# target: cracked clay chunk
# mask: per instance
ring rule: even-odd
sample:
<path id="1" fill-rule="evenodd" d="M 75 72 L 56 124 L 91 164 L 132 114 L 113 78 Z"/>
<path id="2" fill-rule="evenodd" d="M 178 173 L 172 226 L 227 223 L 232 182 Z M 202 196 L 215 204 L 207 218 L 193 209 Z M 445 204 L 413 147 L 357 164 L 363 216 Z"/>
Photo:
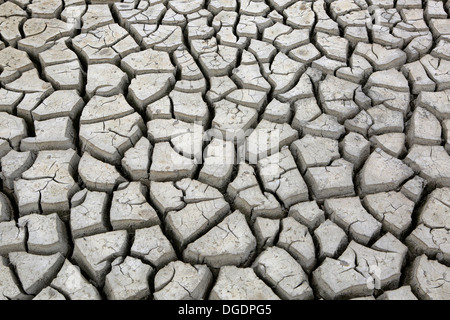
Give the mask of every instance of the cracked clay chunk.
<path id="1" fill-rule="evenodd" d="M 225 266 L 220 269 L 218 277 L 214 286 L 211 291 L 209 298 L 211 300 L 280 300 L 280 298 L 274 293 L 272 289 L 268 286 L 259 278 L 257 276 L 252 268 L 240 268 L 233 266 Z"/>
<path id="2" fill-rule="evenodd" d="M 353 165 L 349 162 L 343 159 L 339 159 L 332 162 L 330 166 L 322 167 L 314 167 L 308 168 L 305 174 L 305 180 L 309 185 L 316 200 L 323 200 L 327 198 L 351 196 L 355 195 L 355 190 L 353 180 Z"/>
<path id="3" fill-rule="evenodd" d="M 14 190 L 18 199 L 19 212 L 21 216 L 35 212 L 40 212 L 45 214 L 69 211 L 70 207 L 70 199 L 75 193 L 79 191 L 79 187 L 73 178 L 79 161 L 79 157 L 75 150 L 69 149 L 67 150 L 56 150 L 40 151 L 37 156 L 35 161 L 31 167 L 21 174 L 21 179 L 14 181 Z"/>
<path id="4" fill-rule="evenodd" d="M 450 0 L 0 0 L 0 300 L 351 300 L 449 300 L 450 240 Z M 211 315 L 215 309 L 185 306 L 183 314 Z M 229 315 L 239 307 L 230 305 Z"/>
<path id="5" fill-rule="evenodd" d="M 310 273 L 314 268 L 317 261 L 316 259 L 313 239 L 306 226 L 301 224 L 292 217 L 287 217 L 281 221 L 281 229 L 278 241 L 276 245 L 284 249 L 291 254 L 307 273 Z"/>
<path id="6" fill-rule="evenodd" d="M 68 243 L 68 234 L 65 225 L 56 213 L 47 215 L 31 214 L 19 218 L 19 227 L 25 228 L 27 232 L 27 247 L 29 252 L 35 254 L 47 255 L 49 254 L 60 253 L 65 256 L 68 252 L 69 248 Z"/>
<path id="7" fill-rule="evenodd" d="M 284 147 L 280 152 L 259 161 L 258 162 L 258 171 L 262 181 L 265 190 L 276 194 L 286 208 L 287 208 L 296 203 L 309 200 L 309 194 L 307 186 L 297 167 L 293 156 L 288 148 Z"/>
<path id="8" fill-rule="evenodd" d="M 109 300 L 139 300 L 147 298 L 150 294 L 149 279 L 153 272 L 153 268 L 145 264 L 138 259 L 128 256 L 124 260 L 120 257 L 113 261 L 111 272 L 106 275 L 104 290 Z"/>
<path id="9" fill-rule="evenodd" d="M 101 161 L 91 156 L 89 153 L 85 152 L 81 158 L 79 164 L 78 168 L 80 177 L 85 184 L 87 189 L 91 191 L 112 192 L 115 187 L 121 183 L 126 182 L 126 179 L 119 173 L 115 167 L 107 163 Z"/>
<path id="10" fill-rule="evenodd" d="M 370 214 L 366 210 L 362 205 L 359 197 L 352 197 L 348 198 L 338 198 L 325 200 L 324 207 L 331 220 L 339 226 L 354 240 L 362 244 L 366 245 L 373 239 L 377 237 L 381 229 L 381 223 L 379 222 Z"/>
<path id="11" fill-rule="evenodd" d="M 359 180 L 360 178 L 360 186 L 362 194 L 366 194 L 392 191 L 396 189 L 405 181 L 414 175 L 414 171 L 402 161 L 389 155 L 380 149 L 376 149 L 369 157 L 361 170 Z"/>
<path id="12" fill-rule="evenodd" d="M 53 280 L 50 285 L 57 290 L 62 293 L 71 300 L 101 300 L 100 294 L 94 285 L 87 280 L 82 274 L 79 267 L 73 264 L 68 260 L 66 259 L 62 267 L 55 278 Z"/>
<path id="13" fill-rule="evenodd" d="M 192 178 L 194 175 L 197 168 L 197 165 L 194 160 L 181 155 L 174 150 L 169 142 L 155 143 L 153 154 L 154 154 L 150 170 L 150 180 L 159 182 L 170 181 L 186 178 Z"/>
<path id="14" fill-rule="evenodd" d="M 155 291 L 153 295 L 155 300 L 201 300 L 206 298 L 207 290 L 211 284 L 214 276 L 206 265 L 193 265 L 179 261 L 173 261 L 156 273 L 154 281 Z"/>
<path id="15" fill-rule="evenodd" d="M 8 141 L 11 147 L 17 150 L 20 144 L 21 140 L 27 136 L 27 125 L 25 121 L 21 118 L 11 115 L 5 112 L 0 112 L 0 138 L 4 140 Z"/>
<path id="16" fill-rule="evenodd" d="M 344 230 L 332 221 L 330 220 L 325 220 L 314 232 L 314 236 L 319 246 L 319 259 L 322 260 L 327 257 L 332 258 L 336 258 L 343 250 L 347 246 L 348 242 L 347 236 Z"/>
<path id="17" fill-rule="evenodd" d="M 204 232 L 210 229 L 228 213 L 230 209 L 230 205 L 221 196 L 221 198 L 197 202 L 193 203 L 189 203 L 182 209 L 178 211 L 172 211 L 167 214 L 166 219 L 166 227 L 170 235 L 173 239 L 176 247 L 182 248 L 200 236 Z"/>
<path id="18" fill-rule="evenodd" d="M 421 299 L 428 300 L 446 300 L 450 299 L 450 290 L 449 267 L 448 267 L 433 260 L 429 260 L 424 254 L 414 260 L 410 273 L 410 278 L 409 282 L 415 295 Z"/>
<path id="19" fill-rule="evenodd" d="M 161 223 L 155 210 L 146 200 L 147 189 L 141 182 L 131 182 L 119 185 L 116 191 L 114 191 L 110 209 L 110 220 L 113 230 L 125 229 L 130 231 L 139 228 L 148 227 Z"/>
<path id="20" fill-rule="evenodd" d="M 367 195 L 363 200 L 363 203 L 367 209 L 377 220 L 381 222 L 385 231 L 392 233 L 396 237 L 401 238 L 406 232 L 412 224 L 412 216 L 415 205 L 413 201 L 410 200 L 400 192 L 390 191 L 392 192 L 385 192 Z"/>
<path id="21" fill-rule="evenodd" d="M 437 186 L 438 187 L 450 187 L 450 156 L 442 146 L 427 146 L 414 144 L 410 149 L 409 152 L 404 161 L 416 172 L 429 183 Z"/>
<path id="22" fill-rule="evenodd" d="M 385 252 L 366 247 L 352 241 L 344 252 L 338 259 L 326 258 L 324 262 L 313 272 L 313 283 L 322 297 L 327 300 L 344 299 L 372 295 L 375 289 L 382 289 L 384 290 L 396 287 L 400 281 L 401 269 L 404 257 L 400 254 L 395 252 Z"/>
<path id="23" fill-rule="evenodd" d="M 6 222 L 0 222 L 0 255 L 5 256 L 11 252 L 26 251 L 26 247 L 25 228 L 20 226 L 17 226 L 15 221 L 10 221 Z"/>
<path id="24" fill-rule="evenodd" d="M 10 261 L 15 268 L 19 279 L 26 293 L 36 295 L 45 287 L 50 284 L 50 281 L 54 278 L 61 267 L 65 259 L 59 252 L 52 255 L 36 255 L 24 252 L 13 252 L 8 255 Z"/>
<path id="25" fill-rule="evenodd" d="M 450 208 L 450 188 L 437 188 L 426 199 L 425 203 L 419 210 L 418 225 L 405 240 L 411 251 L 417 255 L 425 254 L 431 258 L 436 259 L 440 262 L 447 263 L 450 261 L 450 248 L 447 240 L 450 234 L 449 230 L 450 222 L 449 218 Z"/>
<path id="26" fill-rule="evenodd" d="M 171 243 L 162 231 L 160 225 L 156 225 L 148 228 L 136 229 L 135 234 L 134 241 L 130 251 L 132 256 L 138 257 L 149 263 L 156 268 L 161 268 L 169 263 L 169 262 L 177 260 L 177 257 L 174 249 Z"/>
<path id="27" fill-rule="evenodd" d="M 74 240 L 74 248 L 72 258 L 88 276 L 94 280 L 98 285 L 103 286 L 108 269 L 111 267 L 112 260 L 118 256 L 123 256 L 127 253 L 128 239 L 127 230 L 120 230 L 79 238 Z"/>
<path id="28" fill-rule="evenodd" d="M 15 300 L 25 300 L 30 299 L 28 295 L 24 294 L 20 288 L 20 284 L 13 271 L 10 267 L 7 259 L 0 255 L 0 301 Z"/>
<path id="29" fill-rule="evenodd" d="M 212 268 L 219 268 L 225 265 L 231 265 L 240 266 L 247 261 L 256 248 L 256 240 L 251 231 L 247 223 L 244 215 L 238 211 L 236 211 L 227 217 L 215 227 L 199 239 L 189 244 L 183 252 L 184 260 L 193 264 L 206 264 Z"/>
<path id="30" fill-rule="evenodd" d="M 108 231 L 107 222 L 106 223 L 107 206 L 109 198 L 106 192 L 90 191 L 87 189 L 83 189 L 74 195 L 71 200 L 70 225 L 72 237 L 75 238 L 91 235 Z"/>
<path id="31" fill-rule="evenodd" d="M 275 293 L 284 299 L 293 300 L 309 300 L 313 298 L 313 293 L 309 283 L 307 275 L 301 267 L 289 253 L 282 248 L 274 247 L 269 247 L 258 256 L 252 266 L 258 276 L 263 279 L 271 285 Z"/>

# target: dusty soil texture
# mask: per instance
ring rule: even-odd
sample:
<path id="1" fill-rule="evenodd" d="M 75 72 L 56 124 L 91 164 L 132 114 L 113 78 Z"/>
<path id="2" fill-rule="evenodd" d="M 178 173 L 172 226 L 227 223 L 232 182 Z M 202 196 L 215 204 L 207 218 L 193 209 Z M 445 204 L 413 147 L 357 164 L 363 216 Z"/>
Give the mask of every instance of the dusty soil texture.
<path id="1" fill-rule="evenodd" d="M 0 0 L 0 300 L 179 300 L 184 299 L 287 300 L 336 299 L 403 300 L 450 300 L 450 0 L 161 0 Z"/>

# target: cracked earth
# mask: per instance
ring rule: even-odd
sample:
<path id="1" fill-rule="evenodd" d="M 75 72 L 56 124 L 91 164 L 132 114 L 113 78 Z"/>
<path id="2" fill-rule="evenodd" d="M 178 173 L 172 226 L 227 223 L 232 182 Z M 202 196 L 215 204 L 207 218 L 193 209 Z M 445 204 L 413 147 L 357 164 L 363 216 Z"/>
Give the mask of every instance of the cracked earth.
<path id="1" fill-rule="evenodd" d="M 0 0 L 0 300 L 79 300 L 284 299 L 450 300 L 450 0 L 133 0 Z"/>

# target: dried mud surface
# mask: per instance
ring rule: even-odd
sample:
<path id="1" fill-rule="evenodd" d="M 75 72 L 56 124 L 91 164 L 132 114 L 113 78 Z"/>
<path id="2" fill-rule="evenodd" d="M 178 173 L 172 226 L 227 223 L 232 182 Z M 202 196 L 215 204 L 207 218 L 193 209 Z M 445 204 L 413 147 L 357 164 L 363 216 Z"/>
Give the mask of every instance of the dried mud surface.
<path id="1" fill-rule="evenodd" d="M 0 0 L 0 300 L 176 300 L 187 299 L 282 300 L 341 299 L 398 300 L 450 300 L 450 0 L 123 0 Z"/>

